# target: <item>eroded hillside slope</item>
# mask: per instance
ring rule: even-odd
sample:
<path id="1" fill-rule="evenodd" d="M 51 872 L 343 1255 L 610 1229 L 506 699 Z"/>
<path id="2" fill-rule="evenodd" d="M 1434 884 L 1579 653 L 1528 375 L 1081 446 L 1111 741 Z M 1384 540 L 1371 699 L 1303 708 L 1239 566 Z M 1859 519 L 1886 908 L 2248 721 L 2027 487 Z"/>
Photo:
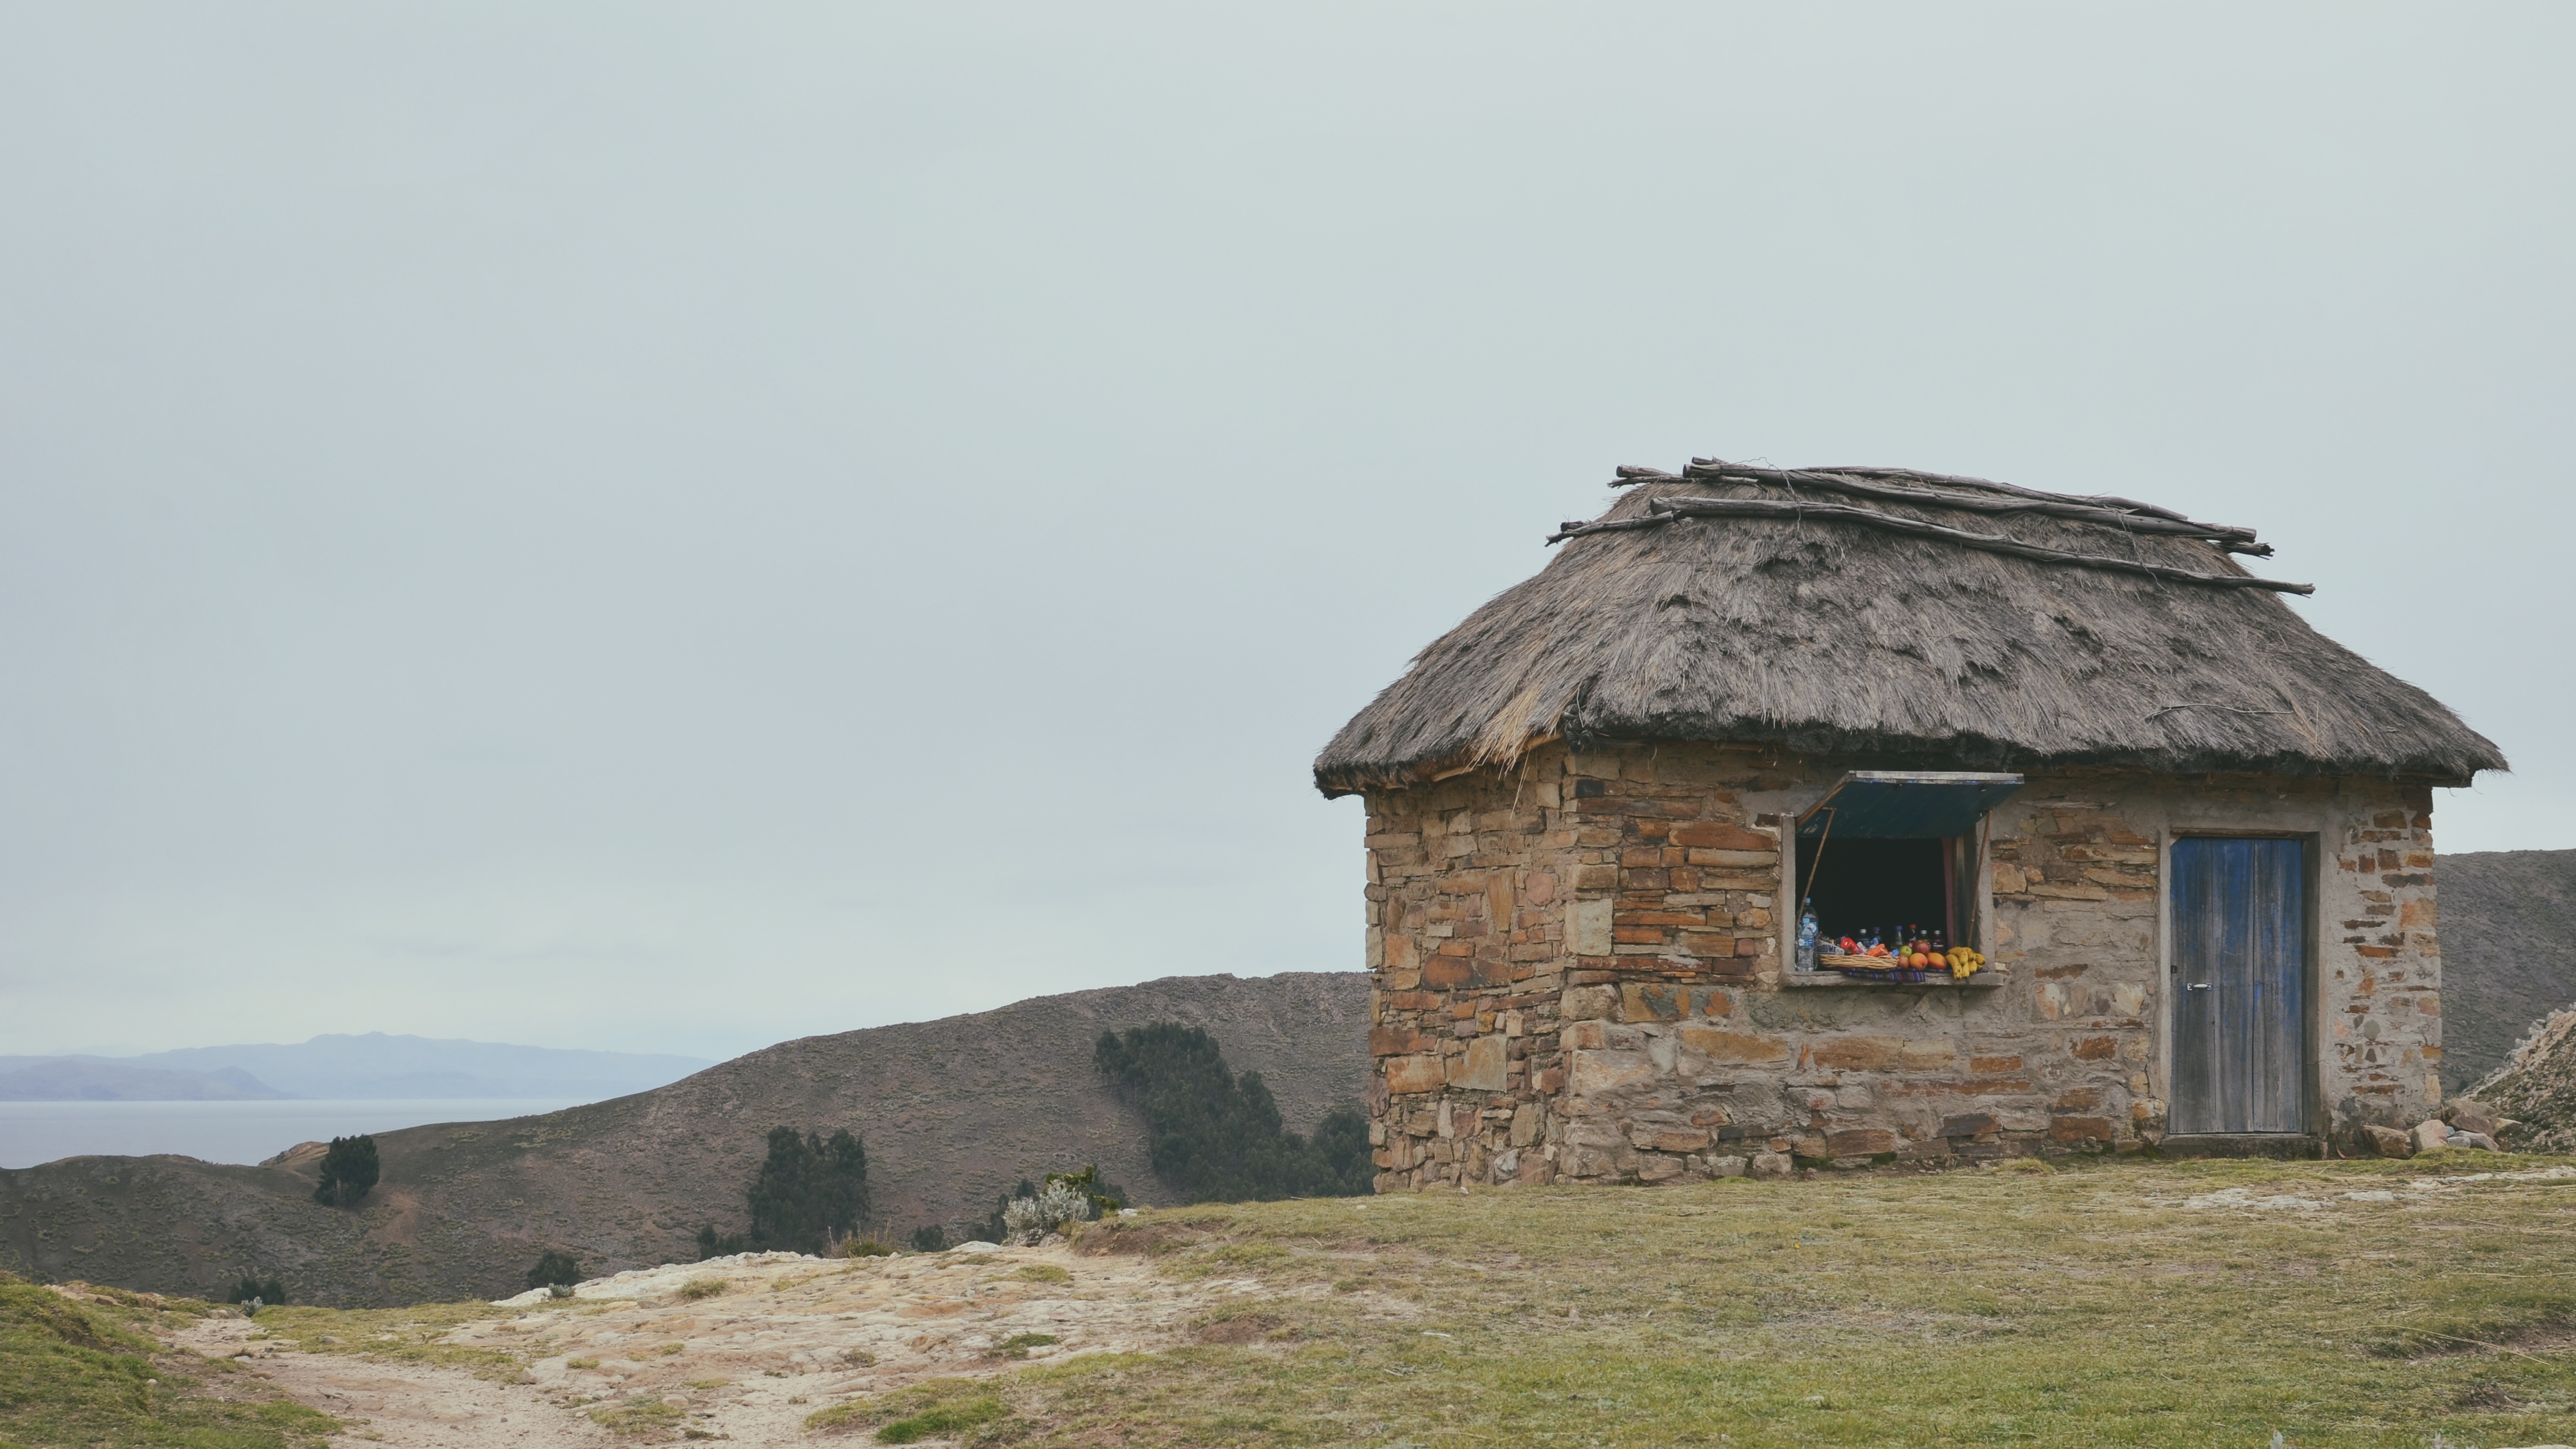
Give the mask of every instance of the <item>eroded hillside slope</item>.
<path id="1" fill-rule="evenodd" d="M 2576 1003 L 2576 850 L 2450 853 L 2439 857 L 2436 873 L 2443 968 L 2443 1083 L 2455 1095 L 2500 1067 L 2513 1046 L 2541 1017 Z"/>
<path id="2" fill-rule="evenodd" d="M 215 1297 L 244 1270 L 282 1276 L 297 1301 L 373 1306 L 509 1293 L 543 1246 L 573 1250 L 592 1274 L 686 1258 L 699 1224 L 741 1228 L 744 1191 L 772 1125 L 858 1131 L 868 1144 L 877 1215 L 894 1230 L 981 1215 L 1017 1177 L 1092 1163 L 1147 1198 L 1154 1192 L 1139 1120 L 1107 1091 L 1089 1063 L 1098 1033 L 1161 1020 L 1207 1027 L 1237 1069 L 1262 1072 L 1293 1126 L 1308 1127 L 1333 1105 L 1359 1102 L 1366 1068 L 1367 978 L 1361 973 L 1293 973 L 1263 978 L 1185 977 L 1023 1001 L 991 1012 L 787 1041 L 647 1093 L 510 1122 L 421 1127 L 379 1136 L 384 1178 L 362 1208 L 346 1213 L 311 1203 L 311 1153 L 268 1167 L 222 1167 L 180 1158 L 81 1158 L 0 1174 L 0 1265 L 31 1276 Z"/>

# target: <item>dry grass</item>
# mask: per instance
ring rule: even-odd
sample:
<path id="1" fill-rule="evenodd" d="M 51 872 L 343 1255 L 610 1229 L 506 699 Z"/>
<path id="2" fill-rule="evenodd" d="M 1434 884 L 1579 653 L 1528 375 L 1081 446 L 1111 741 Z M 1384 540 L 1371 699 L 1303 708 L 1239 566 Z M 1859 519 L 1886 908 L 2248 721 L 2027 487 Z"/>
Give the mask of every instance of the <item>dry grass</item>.
<path id="1" fill-rule="evenodd" d="M 260 1336 L 284 1339 L 303 1352 L 365 1356 L 459 1368 L 490 1378 L 513 1377 L 519 1370 L 522 1356 L 499 1349 L 442 1342 L 443 1337 L 462 1324 L 495 1317 L 495 1310 L 484 1303 L 468 1302 L 393 1309 L 342 1310 L 304 1307 L 284 1307 L 262 1310 L 255 1320 Z"/>
<path id="2" fill-rule="evenodd" d="M 1170 1273 L 1247 1284 L 1265 1333 L 1166 1353 L 1080 1359 L 995 1379 L 930 1385 L 817 1415 L 817 1427 L 884 1428 L 930 1415 L 967 1443 L 1582 1445 L 2263 1445 L 2277 1429 L 2289 1445 L 2527 1444 L 2576 1440 L 2576 1172 L 2555 1161 L 2448 1153 L 2413 1163 L 2116 1163 L 2054 1173 L 1983 1172 L 1633 1190 L 1587 1188 L 1305 1202 L 1161 1212 L 1141 1221 Z M 2565 1173 L 2408 1186 L 2448 1172 L 2554 1168 Z"/>

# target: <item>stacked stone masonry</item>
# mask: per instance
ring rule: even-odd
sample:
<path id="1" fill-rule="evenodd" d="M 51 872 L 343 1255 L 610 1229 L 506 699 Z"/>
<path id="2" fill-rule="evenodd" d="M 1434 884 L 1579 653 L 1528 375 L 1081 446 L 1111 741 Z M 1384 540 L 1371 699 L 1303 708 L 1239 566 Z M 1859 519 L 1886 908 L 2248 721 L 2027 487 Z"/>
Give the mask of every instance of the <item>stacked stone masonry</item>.
<path id="1" fill-rule="evenodd" d="M 2411 1120 L 2438 1102 L 2439 1020 L 2428 791 L 2377 780 L 2038 773 L 1990 819 L 1981 942 L 2000 971 L 1996 987 L 1788 987 L 1783 827 L 1862 760 L 1801 759 L 1746 748 L 1665 743 L 1580 753 L 1552 744 L 1511 767 L 1368 796 L 1368 961 L 1374 973 L 1372 1131 L 1380 1191 L 1471 1183 L 1658 1182 L 1743 1173 L 2075 1151 L 2135 1151 L 2165 1134 L 2161 859 L 2176 834 L 2227 831 L 2311 836 L 2318 845 L 2314 1128 L 2337 1133 Z"/>

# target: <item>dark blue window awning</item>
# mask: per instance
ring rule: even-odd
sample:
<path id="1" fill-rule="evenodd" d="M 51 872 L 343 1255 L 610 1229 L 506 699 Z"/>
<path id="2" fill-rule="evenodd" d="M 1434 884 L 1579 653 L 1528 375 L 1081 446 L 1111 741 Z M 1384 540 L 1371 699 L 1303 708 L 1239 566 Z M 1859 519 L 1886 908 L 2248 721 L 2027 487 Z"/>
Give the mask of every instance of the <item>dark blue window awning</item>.
<path id="1" fill-rule="evenodd" d="M 1968 834 L 1978 820 L 2018 790 L 2024 781 L 2019 774 L 1948 772 L 1855 771 L 1847 773 L 1828 795 L 1799 817 L 1798 839 L 1812 841 L 1830 835 L 1840 838 L 1937 838 Z"/>

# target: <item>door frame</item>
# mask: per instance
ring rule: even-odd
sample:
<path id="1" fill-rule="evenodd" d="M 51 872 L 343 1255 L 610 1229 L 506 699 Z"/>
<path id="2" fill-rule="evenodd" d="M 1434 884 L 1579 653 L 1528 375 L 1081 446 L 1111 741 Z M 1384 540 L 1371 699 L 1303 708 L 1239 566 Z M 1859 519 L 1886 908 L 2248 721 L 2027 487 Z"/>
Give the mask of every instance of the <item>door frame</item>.
<path id="1" fill-rule="evenodd" d="M 2295 840 L 2302 844 L 2301 890 L 2304 949 L 2300 969 L 2305 1010 L 2302 1023 L 2304 1068 L 2301 1097 L 2305 1131 L 2297 1133 L 2211 1134 L 2167 1134 L 2188 1141 L 2219 1137 L 2257 1137 L 2274 1141 L 2321 1140 L 2327 1119 L 2322 1094 L 2322 1053 L 2327 1045 L 2323 1029 L 2325 1012 L 2320 966 L 2322 832 L 2233 826 L 2172 826 L 2165 831 L 2158 845 L 2157 980 L 2164 1003 L 2156 1018 L 2157 1049 L 2149 1084 L 2170 1115 L 2173 1099 L 2172 1067 L 2180 1006 L 2173 912 L 2173 845 L 2183 839 Z"/>

